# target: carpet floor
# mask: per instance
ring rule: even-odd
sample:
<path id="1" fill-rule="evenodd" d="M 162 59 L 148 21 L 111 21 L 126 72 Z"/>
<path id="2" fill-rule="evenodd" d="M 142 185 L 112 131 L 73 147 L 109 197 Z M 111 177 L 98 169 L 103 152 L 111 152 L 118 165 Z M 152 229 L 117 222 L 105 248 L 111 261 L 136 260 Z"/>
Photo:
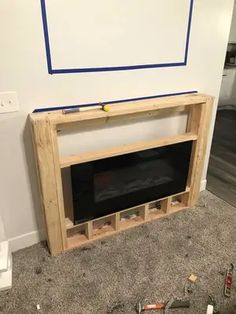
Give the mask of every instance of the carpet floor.
<path id="1" fill-rule="evenodd" d="M 159 301 L 168 301 L 172 296 L 183 297 L 186 281 L 190 274 L 195 274 L 198 278 L 189 297 L 191 301 L 191 307 L 187 309 L 169 310 L 168 313 L 179 314 L 205 314 L 208 301 L 208 294 L 214 295 L 221 314 L 236 314 L 236 284 L 233 286 L 231 299 L 223 297 L 224 272 L 231 262 L 236 264 L 236 216 L 234 207 L 226 203 L 209 192 L 205 191 L 201 195 L 198 205 L 194 209 L 182 211 L 160 220 L 154 221 L 93 243 L 80 249 L 76 249 L 56 257 L 50 257 L 46 247 L 41 243 L 17 252 L 13 254 L 13 287 L 10 291 L 0 293 L 0 313 L 11 314 L 46 313 L 67 314 L 129 314 L 136 313 L 135 308 L 136 303 L 141 300 L 153 303 Z M 39 310 L 35 309 L 37 304 L 41 305 Z"/>

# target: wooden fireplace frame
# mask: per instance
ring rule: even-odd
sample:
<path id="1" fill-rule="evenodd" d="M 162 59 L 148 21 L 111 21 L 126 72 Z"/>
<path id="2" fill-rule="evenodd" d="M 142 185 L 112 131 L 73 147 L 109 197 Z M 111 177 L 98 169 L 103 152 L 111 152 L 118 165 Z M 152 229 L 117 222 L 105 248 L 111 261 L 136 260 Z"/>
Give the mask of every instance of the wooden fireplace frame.
<path id="1" fill-rule="evenodd" d="M 97 109 L 91 111 L 68 114 L 63 114 L 62 110 L 30 114 L 31 125 L 41 192 L 42 206 L 46 225 L 48 246 L 52 255 L 54 255 L 89 242 L 151 220 L 160 218 L 182 209 L 194 206 L 198 198 L 206 149 L 213 102 L 213 98 L 209 96 L 195 93 L 182 96 L 176 96 L 115 104 L 111 105 L 111 110 L 107 112 Z M 185 191 L 165 198 L 131 208 L 74 226 L 65 214 L 61 169 L 76 164 L 143 150 L 168 145 L 189 141 L 190 139 L 193 143 L 187 185 Z M 89 152 L 71 156 L 60 156 L 57 137 L 60 130 L 77 126 L 82 127 L 106 124 L 117 119 L 124 121 L 131 119 L 155 117 L 161 115 L 170 116 L 175 113 L 182 112 L 188 112 L 186 133 L 158 139 L 123 145 L 118 147 Z"/>

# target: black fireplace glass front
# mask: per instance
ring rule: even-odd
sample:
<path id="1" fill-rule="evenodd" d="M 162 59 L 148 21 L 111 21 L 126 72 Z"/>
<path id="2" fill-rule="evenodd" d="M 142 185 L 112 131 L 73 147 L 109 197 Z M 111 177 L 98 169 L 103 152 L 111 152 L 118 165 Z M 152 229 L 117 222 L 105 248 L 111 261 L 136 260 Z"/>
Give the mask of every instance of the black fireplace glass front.
<path id="1" fill-rule="evenodd" d="M 170 195 L 185 191 L 186 187 L 190 159 L 192 147 L 192 141 L 181 143 L 141 151 L 79 164 L 71 167 L 72 188 L 73 194 L 74 218 L 74 223 L 76 224 L 116 212 L 131 207 L 156 200 Z"/>

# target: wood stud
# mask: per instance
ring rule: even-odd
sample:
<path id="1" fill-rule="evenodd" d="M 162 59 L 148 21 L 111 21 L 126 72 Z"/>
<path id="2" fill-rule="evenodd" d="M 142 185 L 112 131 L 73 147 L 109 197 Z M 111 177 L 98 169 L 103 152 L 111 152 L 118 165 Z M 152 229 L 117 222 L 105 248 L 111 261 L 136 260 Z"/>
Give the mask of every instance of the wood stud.
<path id="1" fill-rule="evenodd" d="M 171 197 L 169 197 L 161 201 L 161 209 L 162 209 L 164 213 L 170 213 L 171 207 L 171 201 L 172 201 Z"/>
<path id="2" fill-rule="evenodd" d="M 88 239 L 88 240 L 92 239 L 93 235 L 93 223 L 94 222 L 90 221 L 86 223 L 87 227 L 86 225 L 86 235 Z"/>

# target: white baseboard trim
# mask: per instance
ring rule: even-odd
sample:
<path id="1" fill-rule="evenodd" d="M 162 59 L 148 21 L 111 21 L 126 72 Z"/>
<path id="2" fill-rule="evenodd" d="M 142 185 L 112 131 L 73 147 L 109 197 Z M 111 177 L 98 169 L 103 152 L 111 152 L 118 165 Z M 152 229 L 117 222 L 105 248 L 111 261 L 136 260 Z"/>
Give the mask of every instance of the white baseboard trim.
<path id="1" fill-rule="evenodd" d="M 200 190 L 201 191 L 202 191 L 206 190 L 207 180 L 208 179 L 205 179 L 201 181 Z"/>
<path id="2" fill-rule="evenodd" d="M 6 272 L 8 269 L 9 258 L 10 254 L 9 249 L 9 241 L 3 241 L 1 242 L 0 243 L 0 275 L 2 271 L 3 272 Z"/>
<path id="3" fill-rule="evenodd" d="M 44 233 L 36 230 L 30 233 L 24 234 L 20 236 L 12 238 L 9 239 L 9 243 L 11 252 L 14 252 L 24 248 L 28 247 L 37 243 L 41 241 L 46 239 Z M 206 179 L 201 181 L 200 191 L 202 191 L 206 189 L 207 180 Z"/>
<path id="4" fill-rule="evenodd" d="M 12 286 L 12 256 L 10 255 L 8 259 L 8 267 L 6 271 L 0 273 L 0 291 L 2 291 L 10 289 Z"/>
<path id="5" fill-rule="evenodd" d="M 11 252 L 14 252 L 19 250 L 33 245 L 40 242 L 40 241 L 45 240 L 45 235 L 44 237 L 43 232 L 38 231 L 35 231 L 25 234 L 12 238 L 9 239 L 9 243 Z"/>

